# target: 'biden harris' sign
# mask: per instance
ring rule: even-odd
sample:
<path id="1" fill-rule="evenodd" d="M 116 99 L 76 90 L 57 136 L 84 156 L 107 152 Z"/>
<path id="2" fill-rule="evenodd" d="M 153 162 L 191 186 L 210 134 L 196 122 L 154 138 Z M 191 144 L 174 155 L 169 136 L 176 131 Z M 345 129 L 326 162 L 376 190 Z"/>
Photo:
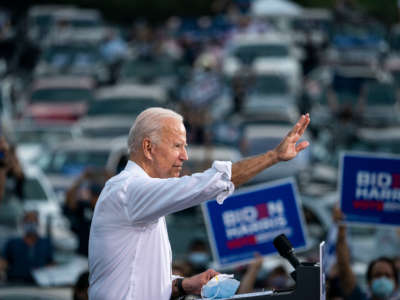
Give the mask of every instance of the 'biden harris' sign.
<path id="1" fill-rule="evenodd" d="M 340 201 L 341 209 L 345 215 L 345 222 L 366 223 L 381 225 L 400 225 L 400 157 L 389 155 L 376 155 L 360 153 L 352 153 L 348 152 L 341 155 L 340 168 L 340 193 L 341 197 Z"/>
<path id="2" fill-rule="evenodd" d="M 296 249 L 306 247 L 306 238 L 304 230 L 302 212 L 298 205 L 296 187 L 293 179 L 287 179 L 240 190 L 224 201 L 223 205 L 219 205 L 216 201 L 209 201 L 203 205 L 203 211 L 207 225 L 208 233 L 215 261 L 220 267 L 225 267 L 248 262 L 254 258 L 254 253 L 257 252 L 262 255 L 275 254 L 276 250 L 272 242 L 277 235 L 284 233 Z"/>

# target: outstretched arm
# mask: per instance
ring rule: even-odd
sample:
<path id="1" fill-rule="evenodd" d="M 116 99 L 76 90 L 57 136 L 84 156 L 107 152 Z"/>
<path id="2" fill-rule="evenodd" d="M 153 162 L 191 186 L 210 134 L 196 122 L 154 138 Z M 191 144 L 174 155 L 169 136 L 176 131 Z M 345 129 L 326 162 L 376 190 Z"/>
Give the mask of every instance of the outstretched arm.
<path id="1" fill-rule="evenodd" d="M 304 141 L 298 144 L 297 143 L 305 131 L 310 121 L 309 114 L 304 114 L 299 120 L 288 134 L 283 139 L 279 145 L 274 149 L 262 154 L 244 159 L 232 165 L 232 175 L 231 180 L 236 187 L 246 182 L 265 169 L 281 161 L 287 161 L 292 159 L 297 156 L 298 153 L 308 147 L 308 141 Z"/>

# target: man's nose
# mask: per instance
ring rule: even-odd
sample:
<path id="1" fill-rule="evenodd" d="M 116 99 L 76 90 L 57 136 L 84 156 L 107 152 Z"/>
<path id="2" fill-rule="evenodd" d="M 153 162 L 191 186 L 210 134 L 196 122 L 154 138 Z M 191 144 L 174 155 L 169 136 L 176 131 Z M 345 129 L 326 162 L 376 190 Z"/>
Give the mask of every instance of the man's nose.
<path id="1" fill-rule="evenodd" d="M 180 159 L 184 161 L 188 160 L 188 158 L 187 149 L 185 148 L 183 148 L 181 152 Z"/>

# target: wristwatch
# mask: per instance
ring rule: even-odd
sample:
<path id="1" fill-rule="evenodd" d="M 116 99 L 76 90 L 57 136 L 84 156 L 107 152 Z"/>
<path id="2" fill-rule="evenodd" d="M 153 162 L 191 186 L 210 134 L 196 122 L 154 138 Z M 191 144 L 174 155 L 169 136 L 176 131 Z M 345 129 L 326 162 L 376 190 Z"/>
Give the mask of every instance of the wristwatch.
<path id="1" fill-rule="evenodd" d="M 177 278 L 176 281 L 176 285 L 178 289 L 179 293 L 180 298 L 181 297 L 187 295 L 187 294 L 183 288 L 182 283 L 184 279 L 185 278 Z"/>

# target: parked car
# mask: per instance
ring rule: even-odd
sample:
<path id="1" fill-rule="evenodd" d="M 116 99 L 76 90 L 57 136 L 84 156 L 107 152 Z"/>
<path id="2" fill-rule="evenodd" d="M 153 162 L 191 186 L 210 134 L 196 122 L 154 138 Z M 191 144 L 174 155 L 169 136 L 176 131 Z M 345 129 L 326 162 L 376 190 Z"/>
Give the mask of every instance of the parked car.
<path id="1" fill-rule="evenodd" d="M 36 210 L 39 214 L 39 233 L 44 236 L 50 234 L 56 250 L 65 251 L 74 251 L 77 247 L 77 240 L 75 236 L 69 229 L 69 222 L 63 215 L 60 204 L 52 187 L 46 176 L 42 173 L 40 169 L 36 167 L 24 164 L 23 168 L 25 179 L 23 186 L 23 198 L 19 199 L 12 190 L 13 185 L 7 185 L 5 192 L 4 200 L 1 204 L 2 208 L 0 211 L 0 224 L 9 228 L 9 235 L 19 232 L 22 218 L 24 211 L 31 210 Z M 1 236 L 1 246 L 4 245 L 5 239 L 9 236 Z"/>
<path id="2" fill-rule="evenodd" d="M 294 93 L 290 89 L 287 78 L 283 76 L 272 74 L 261 74 L 255 76 L 254 83 L 250 86 L 243 105 L 242 114 L 245 121 L 263 121 L 286 122 L 291 123 L 296 122 L 300 114 Z"/>
<path id="3" fill-rule="evenodd" d="M 28 100 L 25 108 L 24 117 L 37 122 L 43 121 L 64 122 L 75 122 L 87 112 L 87 105 L 93 98 L 93 91 L 95 83 L 91 78 L 78 76 L 54 76 L 52 77 L 38 78 L 32 83 Z"/>
<path id="4" fill-rule="evenodd" d="M 399 124 L 400 120 L 400 103 L 397 89 L 394 83 L 390 82 L 367 82 L 363 87 L 363 91 L 361 97 L 361 113 L 360 117 L 363 125 L 372 127 L 387 126 L 394 126 Z"/>
<path id="5" fill-rule="evenodd" d="M 258 64 L 263 64 L 258 68 L 266 68 L 266 65 L 273 64 L 280 69 L 283 68 L 288 70 L 288 73 L 296 77 L 298 76 L 301 69 L 300 67 L 299 60 L 301 56 L 299 49 L 294 46 L 293 41 L 290 36 L 284 34 L 272 33 L 266 34 L 239 34 L 236 36 L 228 43 L 226 51 L 227 52 L 223 62 L 223 72 L 226 76 L 231 77 L 243 67 L 247 66 L 251 68 Z"/>
<path id="6" fill-rule="evenodd" d="M 168 56 L 148 57 L 139 57 L 141 56 L 128 59 L 123 63 L 119 72 L 118 82 L 123 83 L 152 84 L 157 84 L 170 91 L 173 91 L 176 87 L 179 81 L 179 76 L 181 75 L 182 71 L 179 61 Z"/>
<path id="7" fill-rule="evenodd" d="M 115 137 L 128 134 L 129 130 L 138 114 L 145 109 L 152 107 L 162 107 L 167 105 L 167 94 L 165 89 L 158 85 L 149 85 L 129 84 L 119 84 L 112 87 L 106 87 L 97 91 L 94 101 L 89 104 L 88 111 L 85 117 L 75 124 L 74 131 L 79 135 L 89 137 Z"/>
<path id="8" fill-rule="evenodd" d="M 99 46 L 93 42 L 93 30 L 87 30 L 82 33 L 92 35 L 92 40 L 87 39 L 83 40 L 78 40 L 81 33 L 69 30 L 71 37 L 65 37 L 65 39 L 59 42 L 49 45 L 44 49 L 34 70 L 34 76 L 40 76 L 69 75 L 75 75 L 91 77 L 97 82 L 101 84 L 108 83 L 111 76 L 109 68 L 104 58 L 100 52 Z"/>
<path id="9" fill-rule="evenodd" d="M 56 11 L 64 9 L 70 9 L 74 7 L 70 5 L 32 5 L 28 10 L 27 17 L 27 21 L 28 37 L 31 42 L 36 44 L 40 47 L 47 38 L 49 33 L 54 25 L 54 16 Z"/>
<path id="10" fill-rule="evenodd" d="M 15 286 L 10 287 L 2 287 L 0 290 L 0 298 L 4 300 L 23 300 L 21 299 L 28 300 L 68 300 L 72 299 L 72 289 L 68 287 L 58 288 L 44 289 L 39 287 Z"/>
<path id="11" fill-rule="evenodd" d="M 58 196 L 62 199 L 67 188 L 69 188 L 80 173 L 85 169 L 89 167 L 106 169 L 113 173 L 116 164 L 113 159 L 113 155 L 114 151 L 118 152 L 122 151 L 127 152 L 126 137 L 123 139 L 113 139 L 105 138 L 101 139 L 79 138 L 54 145 L 42 154 L 41 158 L 38 162 L 43 171 L 48 177 Z"/>
<path id="12" fill-rule="evenodd" d="M 74 136 L 72 129 L 68 123 L 61 123 L 53 124 L 25 122 L 21 121 L 21 122 L 16 123 L 11 133 L 13 142 L 16 146 L 17 155 L 20 160 L 21 161 L 26 164 L 37 164 L 39 158 L 45 149 L 51 145 L 61 142 L 71 140 Z"/>
<path id="13" fill-rule="evenodd" d="M 244 157 L 256 155 L 275 148 L 280 142 L 283 136 L 284 136 L 291 130 L 292 126 L 287 124 L 250 123 L 244 124 L 243 131 L 243 136 L 244 142 L 242 143 L 243 147 L 241 152 Z M 274 180 L 298 175 L 311 166 L 311 151 L 309 146 L 304 150 L 294 159 L 286 162 L 282 162 L 271 167 L 255 176 L 248 184 L 252 184 Z M 312 144 L 310 136 L 306 131 L 300 141 L 307 140 Z"/>

